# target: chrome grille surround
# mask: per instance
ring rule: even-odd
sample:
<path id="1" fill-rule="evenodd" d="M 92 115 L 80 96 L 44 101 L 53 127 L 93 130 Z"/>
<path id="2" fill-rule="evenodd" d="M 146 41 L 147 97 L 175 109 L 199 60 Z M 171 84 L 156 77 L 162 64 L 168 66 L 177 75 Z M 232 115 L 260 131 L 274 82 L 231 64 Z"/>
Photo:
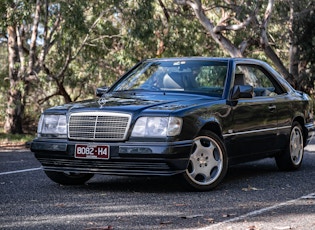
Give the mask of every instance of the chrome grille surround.
<path id="1" fill-rule="evenodd" d="M 79 112 L 70 114 L 69 118 L 68 131 L 68 135 L 69 139 L 82 140 L 108 141 L 120 141 L 125 140 L 130 126 L 131 116 L 130 114 L 119 113 L 109 112 Z"/>

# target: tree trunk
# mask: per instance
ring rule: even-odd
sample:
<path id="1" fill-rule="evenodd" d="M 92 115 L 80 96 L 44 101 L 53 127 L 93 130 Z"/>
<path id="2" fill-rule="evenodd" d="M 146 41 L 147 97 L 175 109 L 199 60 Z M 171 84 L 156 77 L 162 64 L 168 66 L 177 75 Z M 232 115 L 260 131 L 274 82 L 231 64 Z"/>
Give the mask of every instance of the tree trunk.
<path id="1" fill-rule="evenodd" d="M 17 36 L 16 32 L 15 27 L 9 25 L 7 29 L 8 37 L 8 55 L 9 71 L 9 75 L 10 87 L 8 91 L 8 102 L 6 111 L 4 129 L 5 133 L 23 133 L 22 124 L 23 117 L 24 113 L 24 106 L 22 102 L 22 94 L 21 87 L 19 83 L 21 82 L 19 78 L 19 71 L 17 66 L 17 62 L 19 61 L 18 57 Z"/>
<path id="2" fill-rule="evenodd" d="M 284 65 L 283 63 L 278 56 L 270 46 L 268 43 L 268 45 L 262 44 L 262 48 L 267 57 L 270 58 L 270 59 L 276 67 L 280 74 L 295 88 L 296 86 L 296 81 L 294 77 L 292 76 Z"/>
<path id="3" fill-rule="evenodd" d="M 292 1 L 290 5 L 290 11 L 289 30 L 289 46 L 290 44 L 289 53 L 289 70 L 291 75 L 296 79 L 298 78 L 299 74 L 299 50 L 296 37 L 295 32 L 296 31 L 294 27 L 295 27 L 294 14 L 294 1 Z"/>
<path id="4" fill-rule="evenodd" d="M 220 47 L 232 57 L 243 57 L 243 55 L 240 50 L 235 47 L 231 42 L 230 40 L 225 37 L 222 33 L 217 33 L 214 31 L 214 27 L 215 27 L 211 21 L 207 17 L 204 12 L 201 1 L 197 0 L 194 4 L 190 4 L 195 13 L 197 17 L 205 29 L 209 32 L 211 36 Z"/>
<path id="5" fill-rule="evenodd" d="M 72 101 L 71 97 L 70 96 L 64 87 L 63 83 L 57 82 L 58 87 L 59 91 L 59 95 L 61 95 L 64 99 L 65 103 L 71 103 Z"/>
<path id="6" fill-rule="evenodd" d="M 278 70 L 287 81 L 295 88 L 296 84 L 295 80 L 287 69 L 284 65 L 283 63 L 270 45 L 269 43 L 268 36 L 268 27 L 269 21 L 271 17 L 274 6 L 274 0 L 269 0 L 266 8 L 264 17 L 262 22 L 260 26 L 261 30 L 260 39 L 260 46 L 261 44 L 263 50 L 267 57 L 269 57 Z"/>

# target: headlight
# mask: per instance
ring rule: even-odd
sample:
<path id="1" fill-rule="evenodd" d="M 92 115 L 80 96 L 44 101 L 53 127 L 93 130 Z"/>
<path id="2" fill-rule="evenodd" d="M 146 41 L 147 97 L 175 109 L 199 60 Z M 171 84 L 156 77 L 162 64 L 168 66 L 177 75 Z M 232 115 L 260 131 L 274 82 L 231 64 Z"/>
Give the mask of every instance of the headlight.
<path id="1" fill-rule="evenodd" d="M 67 129 L 66 116 L 64 115 L 46 115 L 42 114 L 40 118 L 37 131 L 39 136 L 52 137 L 63 137 L 63 138 L 67 137 Z"/>
<path id="2" fill-rule="evenodd" d="M 173 117 L 140 117 L 137 121 L 132 132 L 132 136 L 135 137 L 161 137 L 174 136 L 179 134 L 181 130 L 182 124 L 182 120 L 181 118 Z"/>

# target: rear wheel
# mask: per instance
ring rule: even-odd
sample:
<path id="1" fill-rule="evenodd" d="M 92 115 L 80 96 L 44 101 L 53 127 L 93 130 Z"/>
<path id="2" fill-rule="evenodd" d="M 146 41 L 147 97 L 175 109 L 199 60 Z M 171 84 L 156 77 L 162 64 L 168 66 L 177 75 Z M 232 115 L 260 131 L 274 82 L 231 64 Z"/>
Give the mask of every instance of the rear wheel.
<path id="1" fill-rule="evenodd" d="M 281 170 L 294 170 L 300 168 L 300 167 L 302 163 L 304 152 L 303 131 L 301 126 L 298 122 L 294 122 L 290 133 L 290 138 L 286 150 L 284 151 L 280 154 L 275 157 L 277 166 Z"/>
<path id="2" fill-rule="evenodd" d="M 83 184 L 93 177 L 94 174 L 75 173 L 58 172 L 52 171 L 45 171 L 46 175 L 53 181 L 60 184 L 65 185 L 79 185 Z"/>
<path id="3" fill-rule="evenodd" d="M 212 189 L 218 185 L 222 181 L 226 174 L 228 166 L 227 156 L 225 147 L 221 139 L 217 135 L 212 132 L 208 131 L 204 131 L 196 138 L 194 140 L 192 151 L 190 157 L 189 164 L 186 170 L 183 174 L 183 176 L 188 185 L 195 190 L 204 191 Z"/>

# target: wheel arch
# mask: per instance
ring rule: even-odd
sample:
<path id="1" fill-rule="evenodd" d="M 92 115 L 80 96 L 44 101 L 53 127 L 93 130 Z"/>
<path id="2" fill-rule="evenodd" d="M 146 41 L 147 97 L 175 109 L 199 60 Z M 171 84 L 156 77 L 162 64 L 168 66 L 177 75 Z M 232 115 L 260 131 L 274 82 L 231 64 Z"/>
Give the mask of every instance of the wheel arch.
<path id="1" fill-rule="evenodd" d="M 200 132 L 201 132 L 205 130 L 210 131 L 214 133 L 222 140 L 223 140 L 222 131 L 222 129 L 219 123 L 215 121 L 211 121 L 207 123 L 201 128 Z"/>
<path id="2" fill-rule="evenodd" d="M 305 121 L 303 117 L 302 116 L 298 116 L 294 118 L 292 122 L 292 126 L 294 122 L 298 122 L 301 126 L 303 131 L 303 143 L 305 147 L 307 140 L 308 132 L 305 126 Z"/>

